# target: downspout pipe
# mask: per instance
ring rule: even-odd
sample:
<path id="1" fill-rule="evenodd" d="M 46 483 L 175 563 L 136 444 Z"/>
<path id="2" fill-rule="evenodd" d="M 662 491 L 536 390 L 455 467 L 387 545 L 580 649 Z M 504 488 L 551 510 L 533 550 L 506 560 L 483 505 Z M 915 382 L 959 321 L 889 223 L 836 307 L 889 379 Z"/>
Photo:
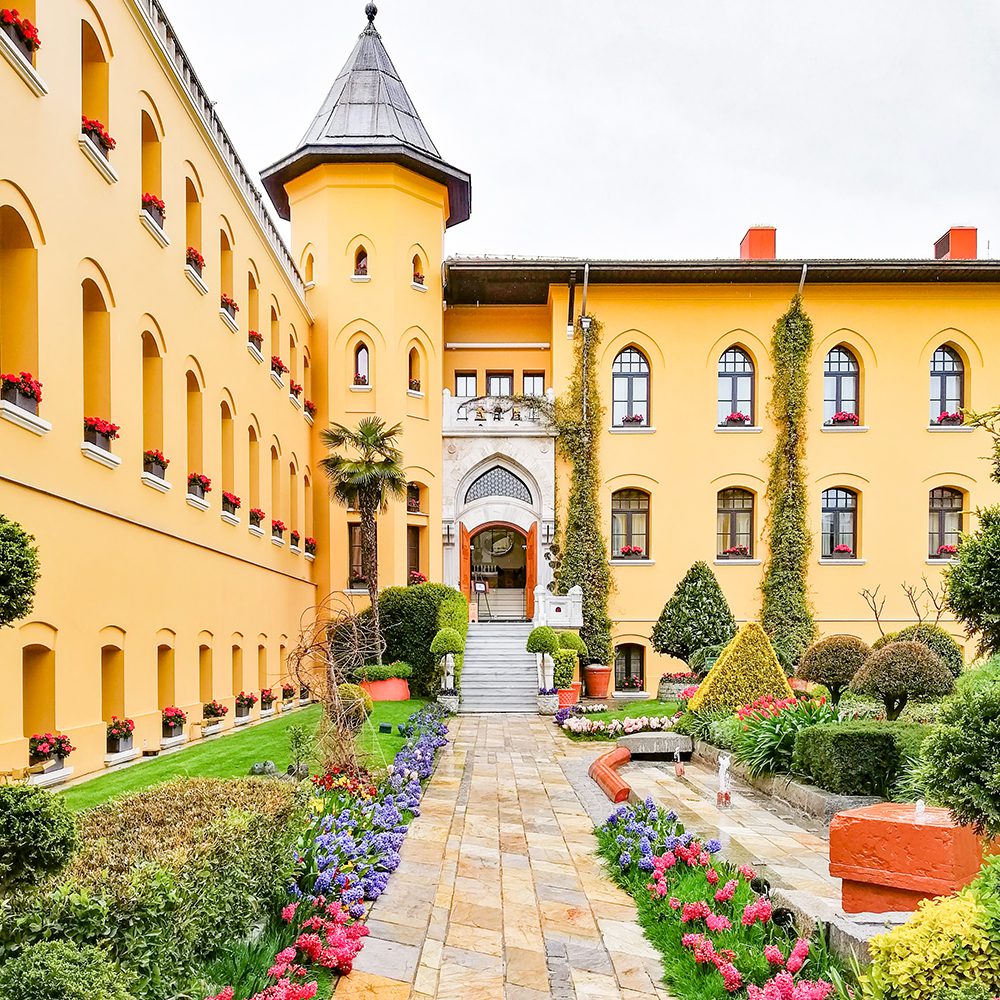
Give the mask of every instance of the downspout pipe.
<path id="1" fill-rule="evenodd" d="M 808 262 L 803 262 L 799 285 L 797 295 L 801 296 L 806 282 L 808 271 Z"/>

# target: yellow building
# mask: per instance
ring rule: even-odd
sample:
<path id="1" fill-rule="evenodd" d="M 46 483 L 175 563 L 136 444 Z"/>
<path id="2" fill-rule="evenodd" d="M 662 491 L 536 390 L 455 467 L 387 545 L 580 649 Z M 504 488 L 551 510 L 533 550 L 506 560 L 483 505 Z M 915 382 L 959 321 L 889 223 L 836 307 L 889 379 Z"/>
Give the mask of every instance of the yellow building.
<path id="1" fill-rule="evenodd" d="M 42 44 L 34 53 L 16 29 L 0 28 L 0 128 L 9 137 L 0 154 L 0 373 L 29 373 L 44 385 L 41 404 L 9 389 L 0 403 L 0 511 L 37 536 L 43 575 L 32 616 L 0 634 L 0 769 L 25 765 L 29 735 L 58 729 L 79 747 L 71 762 L 78 775 L 105 766 L 105 722 L 114 714 L 136 720 L 136 748 L 160 745 L 162 708 L 175 704 L 198 720 L 202 703 L 216 699 L 232 708 L 235 694 L 279 683 L 303 611 L 330 593 L 363 591 L 355 516 L 330 504 L 317 468 L 320 427 L 376 413 L 401 427 L 411 495 L 378 522 L 381 583 L 402 585 L 413 571 L 466 589 L 480 618 L 519 619 L 551 615 L 549 552 L 566 492 L 552 433 L 530 401 L 499 405 L 496 398 L 559 394 L 572 370 L 574 345 L 567 326 L 586 308 L 605 325 L 599 353 L 605 420 L 602 494 L 616 588 L 612 603 L 620 680 L 637 674 L 648 691 L 671 664 L 650 651 L 649 631 L 678 580 L 695 559 L 711 561 L 739 619 L 757 616 L 766 511 L 763 494 L 774 429 L 767 417 L 770 330 L 801 284 L 816 331 L 807 455 L 815 545 L 809 584 L 821 631 L 876 634 L 859 590 L 882 585 L 887 628 L 913 619 L 899 583 L 938 579 L 941 557 L 979 506 L 998 500 L 987 474 L 982 433 L 938 420 L 941 413 L 996 402 L 1000 267 L 975 258 L 974 231 L 951 229 L 927 261 L 788 261 L 775 259 L 773 230 L 750 230 L 739 259 L 655 262 L 444 258 L 444 233 L 471 214 L 470 177 L 441 159 L 370 21 L 298 148 L 263 173 L 265 189 L 293 235 L 288 249 L 157 0 L 21 0 L 19 11 L 38 27 Z M 115 440 L 86 430 L 86 417 L 118 425 Z M 212 480 L 207 496 L 187 483 L 192 472 Z M 143 459 L 152 450 L 170 460 L 165 473 Z"/>

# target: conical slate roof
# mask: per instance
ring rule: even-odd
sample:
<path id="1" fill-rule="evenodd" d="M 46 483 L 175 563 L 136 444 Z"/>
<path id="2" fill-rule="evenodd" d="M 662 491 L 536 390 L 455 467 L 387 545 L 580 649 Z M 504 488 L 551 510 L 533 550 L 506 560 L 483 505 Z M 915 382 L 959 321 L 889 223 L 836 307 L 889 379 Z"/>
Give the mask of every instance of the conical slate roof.
<path id="1" fill-rule="evenodd" d="M 449 165 L 443 160 L 419 116 L 374 26 L 375 6 L 369 2 L 367 9 L 369 22 L 295 152 L 262 173 L 264 185 L 281 216 L 289 218 L 289 206 L 284 184 L 323 162 L 397 162 L 449 187 L 450 225 L 466 220 L 470 213 L 471 187 L 469 175 Z"/>

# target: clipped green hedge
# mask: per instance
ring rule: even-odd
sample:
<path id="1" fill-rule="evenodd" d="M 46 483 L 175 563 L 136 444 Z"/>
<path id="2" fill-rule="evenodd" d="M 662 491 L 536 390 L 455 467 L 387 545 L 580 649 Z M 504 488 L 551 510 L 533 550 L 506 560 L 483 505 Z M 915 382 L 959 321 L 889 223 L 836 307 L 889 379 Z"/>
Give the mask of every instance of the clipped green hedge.
<path id="1" fill-rule="evenodd" d="M 46 790 L 37 787 L 0 785 L 0 890 L 9 890 L 32 885 L 45 877 L 60 872 L 69 861 L 77 843 L 75 820 L 72 812 L 63 799 Z"/>
<path id="2" fill-rule="evenodd" d="M 929 733 L 928 727 L 918 724 L 860 721 L 815 725 L 801 730 L 796 736 L 793 754 L 793 772 L 805 777 L 814 784 L 831 792 L 848 795 L 870 795 L 887 796 L 907 758 L 919 757 L 922 743 Z"/>
<path id="3" fill-rule="evenodd" d="M 958 677 L 964 670 L 964 658 L 961 646 L 943 627 L 929 623 L 920 623 L 905 628 L 895 635 L 895 642 L 914 641 L 926 646 L 940 657 L 954 677 Z"/>
<path id="4" fill-rule="evenodd" d="M 92 946 L 80 946 L 67 942 L 54 940 L 35 943 L 0 968 L 0 996 L 5 1000 L 132 1000 L 131 977 L 116 966 L 102 950 Z"/>
<path id="5" fill-rule="evenodd" d="M 558 649 L 552 654 L 554 663 L 553 680 L 555 688 L 568 689 L 576 679 L 578 654 L 574 650 L 566 649 Z"/>
<path id="6" fill-rule="evenodd" d="M 379 665 L 375 664 L 368 664 L 354 672 L 355 678 L 358 682 L 364 681 L 374 682 L 392 679 L 409 679 L 412 675 L 412 669 L 405 661 L 396 663 Z"/>
<path id="7" fill-rule="evenodd" d="M 418 697 L 434 697 L 440 687 L 443 674 L 443 661 L 430 650 L 440 628 L 453 628 L 464 640 L 468 630 L 468 603 L 460 591 L 442 584 L 427 583 L 413 586 L 388 588 L 379 597 L 380 621 L 385 647 L 385 659 L 390 662 L 403 661 L 412 668 L 411 693 Z M 464 653 L 455 656 L 455 683 L 459 686 Z"/>

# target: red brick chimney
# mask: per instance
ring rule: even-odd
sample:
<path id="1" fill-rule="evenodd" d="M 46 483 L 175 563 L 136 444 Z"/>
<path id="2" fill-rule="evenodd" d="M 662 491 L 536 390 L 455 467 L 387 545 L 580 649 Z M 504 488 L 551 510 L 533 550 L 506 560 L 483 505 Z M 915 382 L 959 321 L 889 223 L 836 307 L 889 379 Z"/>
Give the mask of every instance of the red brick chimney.
<path id="1" fill-rule="evenodd" d="M 773 260 L 776 256 L 776 229 L 772 227 L 751 227 L 742 240 L 740 248 L 740 258 L 746 260 Z"/>
<path id="2" fill-rule="evenodd" d="M 973 227 L 952 227 L 935 242 L 934 251 L 935 260 L 972 260 L 977 259 L 977 229 Z"/>

